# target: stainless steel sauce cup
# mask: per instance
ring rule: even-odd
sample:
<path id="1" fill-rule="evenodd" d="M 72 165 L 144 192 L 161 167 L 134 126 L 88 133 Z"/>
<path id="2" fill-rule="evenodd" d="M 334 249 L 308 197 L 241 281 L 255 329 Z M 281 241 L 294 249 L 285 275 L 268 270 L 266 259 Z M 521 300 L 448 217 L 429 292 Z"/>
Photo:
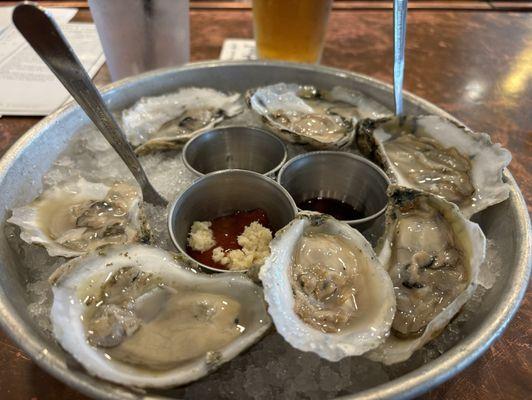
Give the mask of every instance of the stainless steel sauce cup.
<path id="1" fill-rule="evenodd" d="M 359 156 L 350 153 L 339 151 L 316 151 L 297 156 L 288 161 L 281 169 L 277 179 L 280 184 L 285 187 L 297 204 L 307 200 L 319 197 L 330 198 L 342 201 L 358 209 L 364 210 L 364 218 L 349 220 L 344 221 L 360 230 L 364 230 L 372 225 L 378 217 L 384 213 L 387 202 L 386 190 L 390 182 L 385 173 L 373 163 Z"/>
<path id="2" fill-rule="evenodd" d="M 297 208 L 293 200 L 285 189 L 275 181 L 256 172 L 241 170 L 226 170 L 212 173 L 199 178 L 176 199 L 168 214 L 168 226 L 171 238 L 176 248 L 184 254 L 187 254 L 186 249 L 189 230 L 194 221 L 207 221 L 239 211 L 245 211 L 260 208 L 266 212 L 270 223 L 270 228 L 275 232 L 290 222 L 297 213 Z M 210 267 L 193 260 L 205 269 L 218 272 L 227 272 L 229 271 Z"/>
<path id="3" fill-rule="evenodd" d="M 197 134 L 183 147 L 182 158 L 185 165 L 189 170 L 198 175 L 202 175 L 221 170 L 230 169 L 240 169 L 253 171 L 267 175 L 272 175 L 280 169 L 287 157 L 285 145 L 278 137 L 264 130 L 256 128 L 239 126 L 220 127 Z"/>

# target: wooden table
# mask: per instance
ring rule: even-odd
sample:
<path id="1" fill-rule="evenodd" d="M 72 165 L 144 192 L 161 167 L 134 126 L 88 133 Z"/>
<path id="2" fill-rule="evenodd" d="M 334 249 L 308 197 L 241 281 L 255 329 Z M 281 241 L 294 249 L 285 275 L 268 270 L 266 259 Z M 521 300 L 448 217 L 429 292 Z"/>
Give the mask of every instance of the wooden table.
<path id="1" fill-rule="evenodd" d="M 532 15 L 527 13 L 484 11 L 413 10 L 409 16 L 406 76 L 406 89 L 432 102 L 455 116 L 474 129 L 491 133 L 493 140 L 501 143 L 514 154 L 510 167 L 532 211 L 532 184 L 528 169 L 532 163 Z M 524 399 L 532 397 L 531 350 L 532 292 L 529 288 L 523 304 L 503 336 L 473 365 L 457 376 L 421 398 L 426 399 Z M 344 10 L 332 12 L 322 64 L 359 72 L 389 82 L 392 75 L 392 16 L 389 10 Z M 2 399 L 84 399 L 84 396 L 67 387 L 40 369 L 4 334 L 0 332 L 0 395 Z M 191 10 L 191 45 L 192 61 L 218 58 L 223 38 L 252 38 L 251 12 L 244 9 Z M 5 117 L 0 119 L 0 155 L 40 118 Z M 97 85 L 105 84 L 110 80 L 105 66 L 96 77 Z M 90 18 L 86 11 L 81 11 L 77 18 L 84 21 Z"/>

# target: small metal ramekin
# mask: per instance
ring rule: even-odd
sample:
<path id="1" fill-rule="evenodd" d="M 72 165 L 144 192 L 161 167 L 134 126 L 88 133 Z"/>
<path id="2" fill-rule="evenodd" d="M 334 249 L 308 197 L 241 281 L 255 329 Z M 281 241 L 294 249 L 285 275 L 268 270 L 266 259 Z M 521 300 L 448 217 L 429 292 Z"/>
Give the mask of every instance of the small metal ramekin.
<path id="1" fill-rule="evenodd" d="M 365 210 L 366 217 L 358 219 L 343 221 L 360 230 L 368 229 L 382 213 L 386 210 L 387 198 L 386 190 L 390 182 L 388 177 L 379 167 L 362 157 L 342 151 L 316 151 L 297 156 L 289 160 L 280 170 L 277 179 L 280 184 L 285 187 L 297 204 L 306 200 L 319 197 L 331 198 L 345 202 L 356 208 L 361 208 Z"/>
<path id="2" fill-rule="evenodd" d="M 171 207 L 168 216 L 168 226 L 171 238 L 176 248 L 196 263 L 207 270 L 218 272 L 230 272 L 199 263 L 187 254 L 186 249 L 189 230 L 194 221 L 207 221 L 239 211 L 245 211 L 260 208 L 266 212 L 270 223 L 270 228 L 275 232 L 290 222 L 295 216 L 297 212 L 297 207 L 290 195 L 283 187 L 273 180 L 256 172 L 232 169 L 210 173 L 200 178 L 196 181 L 179 196 Z"/>
<path id="3" fill-rule="evenodd" d="M 254 171 L 266 175 L 272 175 L 278 171 L 286 160 L 287 152 L 284 143 L 276 136 L 264 130 L 258 128 L 238 126 L 222 127 L 202 132 L 194 136 L 184 147 L 182 153 L 182 161 L 190 171 L 198 175 L 202 175 L 221 170 L 232 169 L 238 169 Z"/>

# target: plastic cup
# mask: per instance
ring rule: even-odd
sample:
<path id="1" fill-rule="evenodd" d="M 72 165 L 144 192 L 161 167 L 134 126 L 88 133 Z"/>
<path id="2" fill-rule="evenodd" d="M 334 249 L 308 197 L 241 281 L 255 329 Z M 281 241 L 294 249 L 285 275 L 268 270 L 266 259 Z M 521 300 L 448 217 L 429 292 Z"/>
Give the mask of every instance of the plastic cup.
<path id="1" fill-rule="evenodd" d="M 112 80 L 116 80 L 150 70 L 165 67 L 180 65 L 189 62 L 189 0 L 89 0 L 89 5 L 101 41 Z"/>

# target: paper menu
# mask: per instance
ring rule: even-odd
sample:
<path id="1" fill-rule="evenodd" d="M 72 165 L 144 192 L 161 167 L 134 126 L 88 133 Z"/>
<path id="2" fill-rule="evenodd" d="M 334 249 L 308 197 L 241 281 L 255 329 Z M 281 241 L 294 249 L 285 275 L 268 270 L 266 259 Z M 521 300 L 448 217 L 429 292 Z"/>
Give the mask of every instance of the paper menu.
<path id="1" fill-rule="evenodd" d="M 56 21 L 60 23 L 65 23 L 69 21 L 74 17 L 78 10 L 75 8 L 45 8 L 46 11 L 53 16 Z M 0 7 L 0 32 L 4 29 L 11 25 L 11 21 L 12 13 L 14 6 L 10 6 L 6 7 Z"/>
<path id="2" fill-rule="evenodd" d="M 68 93 L 54 75 L 25 41 L 12 24 L 0 33 L 0 115 L 48 115 L 71 98 Z M 92 24 L 80 23 L 61 24 L 62 31 L 90 76 L 94 76 L 104 62 L 104 57 L 95 26 Z"/>
<path id="3" fill-rule="evenodd" d="M 225 39 L 223 43 L 222 49 L 220 55 L 220 60 L 252 60 L 257 59 L 255 41 L 252 39 Z"/>

